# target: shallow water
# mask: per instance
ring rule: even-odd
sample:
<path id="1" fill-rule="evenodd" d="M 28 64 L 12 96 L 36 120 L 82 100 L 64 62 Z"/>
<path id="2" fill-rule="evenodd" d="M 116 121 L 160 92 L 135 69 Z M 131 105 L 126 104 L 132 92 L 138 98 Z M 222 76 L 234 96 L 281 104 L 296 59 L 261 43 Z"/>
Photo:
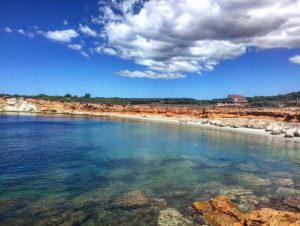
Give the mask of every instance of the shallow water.
<path id="1" fill-rule="evenodd" d="M 197 223 L 189 207 L 195 199 L 208 199 L 220 194 L 227 194 L 244 210 L 262 207 L 293 210 L 283 204 L 282 200 L 287 196 L 300 193 L 300 148 L 299 144 L 270 137 L 232 132 L 174 125 L 161 123 L 119 120 L 111 120 L 66 116 L 53 117 L 0 115 L 0 225 L 156 225 L 159 211 L 168 208 L 176 208 L 183 215 Z M 113 207 L 113 203 L 126 193 L 137 190 L 143 192 L 150 202 L 149 206 L 131 210 Z"/>

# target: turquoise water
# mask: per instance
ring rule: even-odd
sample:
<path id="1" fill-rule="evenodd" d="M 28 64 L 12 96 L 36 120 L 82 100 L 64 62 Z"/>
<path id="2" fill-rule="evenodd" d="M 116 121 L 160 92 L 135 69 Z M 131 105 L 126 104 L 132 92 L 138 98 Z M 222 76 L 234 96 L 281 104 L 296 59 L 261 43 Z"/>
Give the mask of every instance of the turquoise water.
<path id="1" fill-rule="evenodd" d="M 195 218 L 189 206 L 195 199 L 208 199 L 220 194 L 227 194 L 244 210 L 263 207 L 292 210 L 281 202 L 285 197 L 300 192 L 300 145 L 296 143 L 252 134 L 243 134 L 160 123 L 75 117 L 50 116 L 30 116 L 0 115 L 0 225 L 155 225 L 160 211 L 166 208 L 176 208 L 184 217 L 192 219 L 195 225 L 201 225 L 201 220 Z M 141 208 L 131 209 L 113 206 L 125 193 L 140 190 L 147 198 L 150 204 Z"/>

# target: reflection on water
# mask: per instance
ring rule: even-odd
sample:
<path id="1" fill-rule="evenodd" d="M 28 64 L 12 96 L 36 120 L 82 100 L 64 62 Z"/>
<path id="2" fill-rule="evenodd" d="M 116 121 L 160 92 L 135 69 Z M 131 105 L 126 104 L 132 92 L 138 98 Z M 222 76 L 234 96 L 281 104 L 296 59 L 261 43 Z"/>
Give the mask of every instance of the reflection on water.
<path id="1" fill-rule="evenodd" d="M 208 199 L 220 194 L 227 195 L 244 210 L 248 210 L 260 207 L 270 207 L 279 209 L 296 210 L 291 206 L 284 204 L 282 200 L 300 194 L 300 148 L 299 144 L 263 136 L 188 127 L 181 127 L 176 125 L 145 122 L 113 121 L 88 118 L 68 117 L 48 117 L 1 115 L 0 123 L 0 225 L 156 225 L 159 214 L 162 218 L 170 210 L 179 221 L 202 225 L 198 218 L 197 222 L 188 207 L 196 199 Z"/>

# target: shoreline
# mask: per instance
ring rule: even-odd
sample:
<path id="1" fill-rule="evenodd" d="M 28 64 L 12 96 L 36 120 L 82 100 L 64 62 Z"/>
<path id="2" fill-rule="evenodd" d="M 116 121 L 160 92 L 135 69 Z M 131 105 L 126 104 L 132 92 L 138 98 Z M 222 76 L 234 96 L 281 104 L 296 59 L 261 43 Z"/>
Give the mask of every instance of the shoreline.
<path id="1" fill-rule="evenodd" d="M 284 134 L 272 135 L 271 132 L 268 132 L 263 129 L 250 128 L 240 127 L 237 128 L 228 126 L 222 126 L 212 125 L 208 122 L 209 123 L 203 123 L 203 120 L 199 119 L 191 118 L 167 117 L 159 115 L 153 115 L 139 114 L 141 115 L 133 114 L 107 113 L 89 113 L 85 112 L 79 113 L 78 112 L 74 113 L 63 113 L 41 112 L 22 112 L 10 111 L 8 112 L 0 111 L 0 115 L 13 115 L 46 116 L 56 116 L 60 117 L 69 116 L 81 117 L 102 118 L 110 120 L 121 119 L 125 119 L 131 121 L 147 121 L 161 123 L 166 123 L 181 126 L 189 126 L 207 129 L 213 130 L 230 132 L 248 134 L 257 135 L 271 138 L 278 141 L 282 141 L 291 143 L 300 144 L 300 137 L 286 138 Z"/>

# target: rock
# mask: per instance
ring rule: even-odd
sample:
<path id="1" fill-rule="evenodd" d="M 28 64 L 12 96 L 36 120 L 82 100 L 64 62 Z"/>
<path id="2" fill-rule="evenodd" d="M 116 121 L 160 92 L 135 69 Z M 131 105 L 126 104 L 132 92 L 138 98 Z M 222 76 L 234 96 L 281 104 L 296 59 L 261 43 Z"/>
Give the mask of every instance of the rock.
<path id="1" fill-rule="evenodd" d="M 116 208 L 127 209 L 134 209 L 149 206 L 150 204 L 149 200 L 148 199 L 144 194 L 144 193 L 138 190 L 136 191 L 129 192 L 125 194 L 118 200 L 114 202 L 113 201 L 112 207 Z"/>
<path id="2" fill-rule="evenodd" d="M 300 196 L 298 196 L 292 195 L 294 196 L 289 196 L 285 198 L 284 197 L 283 203 L 288 206 L 297 210 L 300 211 Z"/>
<path id="3" fill-rule="evenodd" d="M 269 186 L 271 183 L 271 181 L 267 179 L 260 178 L 253 174 L 249 173 L 241 173 L 236 175 L 237 179 L 242 181 L 250 185 L 257 186 Z"/>
<path id="4" fill-rule="evenodd" d="M 162 210 L 166 208 L 167 206 L 167 201 L 165 199 L 161 198 L 156 198 L 152 200 L 151 205 L 151 206 L 157 210 Z"/>
<path id="5" fill-rule="evenodd" d="M 271 201 L 266 198 L 260 198 L 255 195 L 254 195 L 252 190 L 238 187 L 230 187 L 228 188 L 221 188 L 220 190 L 220 194 L 225 195 L 227 196 L 237 204 L 238 204 L 238 207 L 244 211 L 248 211 L 254 209 L 256 208 L 254 207 L 260 203 L 268 203 Z"/>
<path id="6" fill-rule="evenodd" d="M 299 127 L 295 129 L 294 136 L 296 137 L 300 137 L 300 127 Z"/>
<path id="7" fill-rule="evenodd" d="M 235 204 L 231 202 L 229 198 L 225 196 L 219 196 L 209 201 L 211 202 L 206 202 L 211 208 L 207 207 L 205 203 L 200 201 L 196 202 L 196 203 L 200 203 L 200 209 L 197 209 L 198 205 L 195 205 L 195 202 L 193 203 L 193 207 L 196 212 L 200 212 L 204 217 L 209 224 L 213 226 L 300 226 L 300 214 L 286 211 L 279 211 L 271 209 L 265 208 L 248 212 L 249 213 L 245 213 L 239 210 Z"/>
<path id="8" fill-rule="evenodd" d="M 203 213 L 210 212 L 212 211 L 212 208 L 208 202 L 204 201 L 196 201 L 192 204 L 192 208 L 193 207 L 195 211 Z"/>
<path id="9" fill-rule="evenodd" d="M 279 211 L 267 208 L 264 208 L 259 210 L 250 212 L 245 214 L 245 220 L 244 225 L 250 226 L 254 225 L 269 226 L 299 226 L 300 224 L 300 214 L 286 211 Z"/>
<path id="10" fill-rule="evenodd" d="M 221 120 L 211 120 L 210 123 L 211 125 L 220 126 L 222 124 Z"/>
<path id="11" fill-rule="evenodd" d="M 274 127 L 278 125 L 278 123 L 271 123 L 266 127 L 265 131 L 270 132 L 272 131 Z"/>
<path id="12" fill-rule="evenodd" d="M 295 128 L 290 128 L 286 130 L 285 135 L 286 138 L 293 138 L 295 135 L 294 134 L 296 130 Z"/>
<path id="13" fill-rule="evenodd" d="M 271 175 L 275 177 L 284 178 L 292 178 L 293 176 L 291 173 L 283 171 L 274 171 L 270 173 L 272 174 Z"/>
<path id="14" fill-rule="evenodd" d="M 193 224 L 194 223 L 190 220 L 182 216 L 182 215 L 178 210 L 171 208 L 167 208 L 167 209 L 160 211 L 157 223 L 158 226 L 192 226 Z"/>
<path id="15" fill-rule="evenodd" d="M 278 125 L 274 127 L 273 126 L 272 133 L 270 134 L 275 135 L 279 135 L 284 133 L 284 129 L 282 125 Z"/>
<path id="16" fill-rule="evenodd" d="M 295 188 L 284 187 L 280 187 L 276 189 L 276 193 L 281 196 L 297 195 L 300 195 L 300 190 L 294 189 Z"/>
<path id="17" fill-rule="evenodd" d="M 288 187 L 292 187 L 294 184 L 294 182 L 292 178 L 279 178 L 275 180 L 274 183 L 275 185 L 279 186 Z"/>
<path id="18" fill-rule="evenodd" d="M 253 163 L 241 163 L 237 165 L 238 169 L 242 171 L 250 172 L 254 172 L 258 170 L 257 166 Z"/>
<path id="19" fill-rule="evenodd" d="M 266 128 L 268 125 L 268 121 L 257 119 L 253 119 L 249 121 L 246 126 L 247 128 L 260 129 L 266 129 Z"/>

